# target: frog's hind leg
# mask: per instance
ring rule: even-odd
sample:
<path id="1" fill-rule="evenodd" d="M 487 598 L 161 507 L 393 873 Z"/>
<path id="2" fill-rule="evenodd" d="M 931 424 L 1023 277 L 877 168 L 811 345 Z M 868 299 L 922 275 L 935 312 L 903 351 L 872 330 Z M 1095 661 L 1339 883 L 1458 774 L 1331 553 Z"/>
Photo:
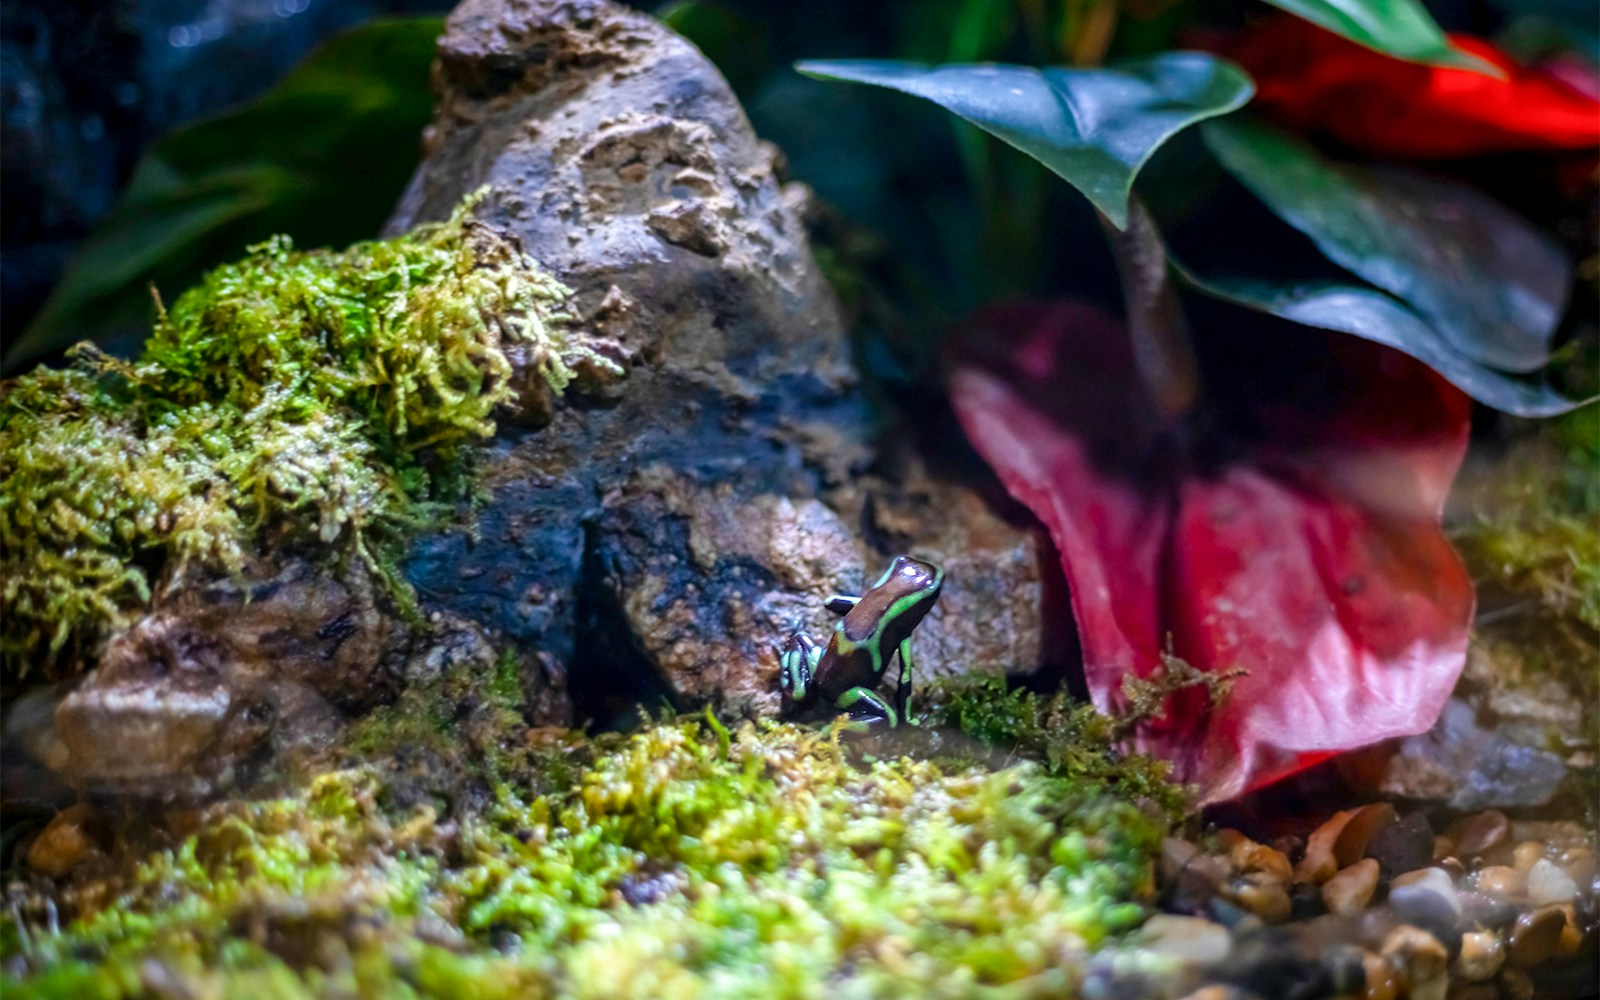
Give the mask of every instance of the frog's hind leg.
<path id="1" fill-rule="evenodd" d="M 868 688 L 858 686 L 845 691 L 835 702 L 836 707 L 849 713 L 852 719 L 844 728 L 858 732 L 867 732 L 876 722 L 886 722 L 888 727 L 892 729 L 898 725 L 898 714 L 875 692 Z"/>
<path id="2" fill-rule="evenodd" d="M 899 663 L 898 684 L 896 694 L 896 703 L 900 718 L 910 724 L 912 720 L 910 715 L 912 686 L 913 664 L 909 636 L 898 645 Z"/>

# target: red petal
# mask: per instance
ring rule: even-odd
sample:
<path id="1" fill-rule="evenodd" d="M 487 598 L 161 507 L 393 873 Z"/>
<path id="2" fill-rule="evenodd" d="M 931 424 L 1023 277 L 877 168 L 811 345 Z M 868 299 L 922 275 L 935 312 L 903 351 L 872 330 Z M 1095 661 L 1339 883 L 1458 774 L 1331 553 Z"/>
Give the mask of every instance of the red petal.
<path id="1" fill-rule="evenodd" d="M 1349 338 L 1336 338 L 1333 366 L 1323 372 L 1343 395 L 1338 409 L 1318 414 L 1283 408 L 1263 414 L 1271 435 L 1217 470 L 1194 472 L 1189 457 L 1166 446 L 1135 379 L 1120 323 L 1092 305 L 1010 306 L 987 315 L 954 345 L 951 400 L 972 441 L 1013 495 L 1046 523 L 1060 551 L 1084 650 L 1087 685 L 1101 710 L 1121 709 L 1123 678 L 1154 673 L 1169 634 L 1180 657 L 1205 670 L 1246 669 L 1214 712 L 1199 688 L 1180 693 L 1137 735 L 1141 747 L 1168 756 L 1209 801 L 1233 797 L 1343 750 L 1426 729 L 1435 720 L 1462 667 L 1473 600 L 1471 583 L 1438 527 L 1439 510 L 1466 444 L 1468 404 L 1464 396 L 1408 357 Z"/>
<path id="2" fill-rule="evenodd" d="M 1256 78 L 1256 105 L 1297 130 L 1327 134 L 1356 149 L 1382 156 L 1423 159 L 1450 158 L 1519 150 L 1584 149 L 1600 146 L 1600 102 L 1567 84 L 1558 74 L 1518 66 L 1504 53 L 1483 40 L 1463 35 L 1451 35 L 1452 44 L 1502 69 L 1504 79 L 1466 70 L 1427 66 L 1387 57 L 1295 17 L 1281 16 L 1262 21 L 1224 51 Z"/>

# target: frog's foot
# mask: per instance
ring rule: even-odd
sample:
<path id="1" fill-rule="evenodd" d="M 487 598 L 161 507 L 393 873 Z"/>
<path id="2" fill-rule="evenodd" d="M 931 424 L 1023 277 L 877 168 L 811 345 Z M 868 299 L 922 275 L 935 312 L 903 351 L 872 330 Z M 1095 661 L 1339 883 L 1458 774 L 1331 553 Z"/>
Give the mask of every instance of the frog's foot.
<path id="1" fill-rule="evenodd" d="M 839 594 L 832 594 L 826 599 L 825 606 L 829 611 L 841 616 L 850 612 L 860 601 L 861 597 Z"/>
<path id="2" fill-rule="evenodd" d="M 898 714 L 875 692 L 865 687 L 858 686 L 845 691 L 835 702 L 836 707 L 849 713 L 852 720 L 843 727 L 856 732 L 868 732 L 878 723 L 886 723 L 889 729 L 897 728 Z"/>

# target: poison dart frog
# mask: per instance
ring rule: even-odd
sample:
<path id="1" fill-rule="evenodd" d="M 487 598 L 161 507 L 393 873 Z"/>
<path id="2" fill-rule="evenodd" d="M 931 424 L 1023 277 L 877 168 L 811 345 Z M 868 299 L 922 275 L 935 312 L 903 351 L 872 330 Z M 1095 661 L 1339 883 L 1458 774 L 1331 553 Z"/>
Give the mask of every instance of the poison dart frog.
<path id="1" fill-rule="evenodd" d="M 861 598 L 835 594 L 826 601 L 828 609 L 842 616 L 824 650 L 801 632 L 794 633 L 778 651 L 780 659 L 780 685 L 784 694 L 798 707 L 819 699 L 851 714 L 853 728 L 864 729 L 881 720 L 891 728 L 909 718 L 912 666 L 910 635 L 939 597 L 945 572 L 934 564 L 901 555 Z M 893 708 L 876 690 L 896 653 L 899 657 L 898 685 Z"/>

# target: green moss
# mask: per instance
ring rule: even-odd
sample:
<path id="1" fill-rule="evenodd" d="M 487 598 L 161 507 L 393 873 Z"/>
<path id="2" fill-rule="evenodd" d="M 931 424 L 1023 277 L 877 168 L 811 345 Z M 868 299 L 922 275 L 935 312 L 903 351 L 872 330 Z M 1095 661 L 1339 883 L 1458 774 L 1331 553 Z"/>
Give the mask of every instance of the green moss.
<path id="1" fill-rule="evenodd" d="M 1062 692 L 1044 695 L 1010 687 L 1002 677 L 976 675 L 935 682 L 923 697 L 923 725 L 953 725 L 981 742 L 1040 760 L 1049 772 L 1077 784 L 1110 787 L 1128 798 L 1153 804 L 1174 823 L 1182 819 L 1194 804 L 1189 794 L 1170 779 L 1170 764 L 1149 755 L 1124 753 L 1119 747 L 1127 731 L 1123 722 L 1098 712 L 1092 705 L 1076 702 Z"/>
<path id="2" fill-rule="evenodd" d="M 361 243 L 341 252 L 297 252 L 283 236 L 253 248 L 244 260 L 217 268 L 161 315 L 140 360 L 125 364 L 81 344 L 68 370 L 41 370 L 12 381 L 0 397 L 0 514 L 6 612 L 0 647 L 13 674 L 37 660 L 73 659 L 149 600 L 152 581 L 160 571 L 198 567 L 238 573 L 270 531 L 275 545 L 304 543 L 386 565 L 373 551 L 465 491 L 468 444 L 493 432 L 495 409 L 514 397 L 512 351 L 558 393 L 582 371 L 596 378 L 620 371 L 570 330 L 561 308 L 567 293 L 504 237 L 469 218 L 471 200 L 448 221 L 392 240 Z"/>
<path id="3" fill-rule="evenodd" d="M 832 734 L 787 725 L 745 726 L 725 736 L 695 720 L 682 720 L 584 746 L 570 742 L 549 753 L 595 753 L 567 782 L 542 791 L 507 783 L 481 814 L 441 821 L 431 808 L 386 808 L 383 783 L 370 767 L 324 775 L 302 795 L 271 802 L 212 806 L 172 848 L 149 855 L 130 878 L 82 888 L 82 910 L 55 935 L 40 932 L 41 913 L 3 923 L 7 996 L 124 997 L 153 993 L 152 977 L 183 995 L 718 997 L 968 995 L 989 986 L 1019 995 L 1061 995 L 1074 989 L 1087 953 L 1143 917 L 1163 827 L 1129 800 L 1028 761 L 1002 770 L 905 758 L 857 763 Z"/>

